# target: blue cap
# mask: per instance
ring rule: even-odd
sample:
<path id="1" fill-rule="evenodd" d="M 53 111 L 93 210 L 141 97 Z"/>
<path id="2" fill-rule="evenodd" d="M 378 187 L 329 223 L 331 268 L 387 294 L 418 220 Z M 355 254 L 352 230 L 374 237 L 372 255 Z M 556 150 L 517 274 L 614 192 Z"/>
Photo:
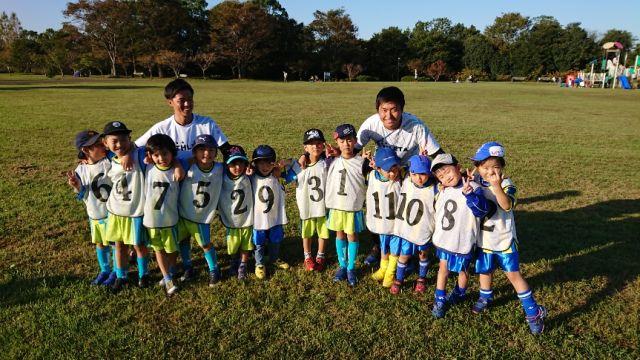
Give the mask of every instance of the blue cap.
<path id="1" fill-rule="evenodd" d="M 469 159 L 475 161 L 483 161 L 490 157 L 504 157 L 505 151 L 503 146 L 497 142 L 488 142 L 484 144 L 479 148 L 478 148 L 474 156 Z"/>
<path id="2" fill-rule="evenodd" d="M 343 139 L 350 136 L 356 137 L 357 132 L 353 125 L 349 124 L 342 124 L 337 126 L 335 131 L 334 134 L 334 139 L 338 139 L 339 138 Z"/>
<path id="3" fill-rule="evenodd" d="M 270 161 L 275 162 L 276 158 L 276 153 L 274 149 L 268 145 L 260 145 L 253 151 L 252 158 L 252 162 L 254 162 L 261 159 L 265 159 Z"/>
<path id="4" fill-rule="evenodd" d="M 224 161 L 227 164 L 229 164 L 235 160 L 240 159 L 241 159 L 248 162 L 248 158 L 247 158 L 245 150 L 240 146 L 238 145 L 231 145 L 223 155 Z"/>
<path id="5" fill-rule="evenodd" d="M 196 147 L 201 146 L 206 146 L 214 148 L 218 149 L 217 148 L 217 144 L 212 136 L 208 134 L 197 135 L 193 148 L 194 151 Z"/>
<path id="6" fill-rule="evenodd" d="M 428 156 L 422 155 L 417 155 L 417 154 L 410 157 L 409 160 L 410 165 L 409 170 L 411 173 L 420 174 L 425 174 L 430 175 L 431 173 L 430 169 L 431 165 L 431 162 Z"/>
<path id="7" fill-rule="evenodd" d="M 101 134 L 95 131 L 91 130 L 87 130 L 81 132 L 76 135 L 75 142 L 75 146 L 78 151 L 78 158 L 83 159 L 85 158 L 85 156 L 81 149 L 83 147 L 88 147 L 93 145 L 101 138 Z"/>
<path id="8" fill-rule="evenodd" d="M 376 166 L 381 168 L 385 171 L 389 171 L 392 167 L 399 164 L 400 160 L 393 149 L 389 148 L 378 148 L 375 153 L 374 157 L 374 161 Z"/>

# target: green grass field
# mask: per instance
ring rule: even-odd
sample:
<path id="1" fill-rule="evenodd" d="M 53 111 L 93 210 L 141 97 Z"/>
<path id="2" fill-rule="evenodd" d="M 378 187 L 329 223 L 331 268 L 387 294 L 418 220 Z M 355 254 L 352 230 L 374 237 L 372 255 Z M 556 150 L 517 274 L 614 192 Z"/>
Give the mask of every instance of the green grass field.
<path id="1" fill-rule="evenodd" d="M 408 289 L 394 297 L 367 277 L 373 270 L 359 264 L 360 284 L 354 289 L 331 281 L 336 264 L 334 246 L 329 247 L 329 269 L 324 273 L 305 273 L 292 185 L 288 189 L 288 217 L 294 220 L 288 225 L 282 256 L 295 266 L 289 271 L 278 271 L 268 281 L 226 279 L 212 289 L 207 286 L 201 250 L 194 253 L 200 281 L 186 285 L 178 295 L 167 300 L 159 287 L 127 289 L 115 296 L 88 284 L 98 271 L 89 236 L 84 206 L 75 200 L 62 173 L 75 167 L 74 133 L 87 128 L 100 130 L 108 120 L 123 120 L 137 137 L 156 122 L 170 115 L 161 93 L 167 80 L 41 81 L 0 84 L 0 325 L 0 358 L 247 358 L 336 358 L 415 357 L 434 358 L 639 358 L 640 294 L 640 176 L 640 95 L 639 91 L 565 89 L 545 84 L 507 83 L 401 83 L 407 102 L 406 110 L 423 118 L 444 148 L 464 160 L 483 142 L 496 139 L 507 147 L 507 172 L 519 187 L 519 204 L 516 213 L 523 272 L 539 301 L 550 310 L 544 335 L 535 337 L 530 334 L 515 293 L 503 274 L 496 275 L 495 306 L 486 314 L 474 317 L 470 310 L 478 290 L 477 276 L 470 279 L 470 300 L 449 310 L 442 321 L 432 317 L 434 269 L 430 270 L 428 293 L 418 296 Z M 282 157 L 298 156 L 303 131 L 312 126 L 330 133 L 338 123 L 349 122 L 357 126 L 375 111 L 375 95 L 384 83 L 288 83 L 191 80 L 196 92 L 196 112 L 214 117 L 230 139 L 250 151 L 261 142 L 272 145 Z M 216 220 L 214 237 L 223 271 L 229 264 L 220 223 Z M 358 260 L 362 261 L 372 241 L 365 236 Z M 154 280 L 160 279 L 155 262 L 151 264 Z"/>

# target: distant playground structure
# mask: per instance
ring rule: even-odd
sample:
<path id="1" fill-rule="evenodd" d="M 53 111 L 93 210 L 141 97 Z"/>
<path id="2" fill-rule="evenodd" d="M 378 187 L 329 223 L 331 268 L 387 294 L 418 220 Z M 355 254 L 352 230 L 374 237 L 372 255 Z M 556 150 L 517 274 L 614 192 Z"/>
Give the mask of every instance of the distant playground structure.
<path id="1" fill-rule="evenodd" d="M 584 70 L 576 73 L 567 75 L 565 82 L 566 86 L 571 87 L 597 87 L 614 89 L 618 86 L 624 89 L 632 89 L 629 79 L 637 79 L 638 68 L 640 67 L 640 57 L 636 56 L 633 66 L 626 67 L 628 54 L 625 54 L 623 63 L 620 64 L 621 51 L 625 48 L 620 42 L 608 42 L 602 45 L 603 54 L 601 59 L 595 59 L 589 63 L 591 69 L 587 74 Z"/>

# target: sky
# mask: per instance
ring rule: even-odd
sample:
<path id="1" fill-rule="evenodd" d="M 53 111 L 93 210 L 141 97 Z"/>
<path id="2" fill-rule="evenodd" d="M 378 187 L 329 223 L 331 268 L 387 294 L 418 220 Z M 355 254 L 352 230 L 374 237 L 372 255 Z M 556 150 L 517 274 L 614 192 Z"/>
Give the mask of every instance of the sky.
<path id="1" fill-rule="evenodd" d="M 442 1 L 420 0 L 395 0 L 389 1 L 370 0 L 279 0 L 291 18 L 308 25 L 313 19 L 314 10 L 326 11 L 343 7 L 358 28 L 358 36 L 365 40 L 385 28 L 393 26 L 403 29 L 412 28 L 417 21 L 427 21 L 440 17 L 447 17 L 454 23 L 462 23 L 467 26 L 473 25 L 482 31 L 503 13 L 518 12 L 525 16 L 534 17 L 542 15 L 554 16 L 563 26 L 573 22 L 581 22 L 584 29 L 601 35 L 609 29 L 616 29 L 630 31 L 636 39 L 640 37 L 640 3 L 635 5 L 622 1 L 613 6 L 608 1 L 580 0 L 464 0 Z M 0 0 L 0 10 L 8 13 L 15 12 L 25 29 L 41 32 L 48 28 L 59 29 L 65 19 L 62 13 L 66 6 L 68 0 Z M 221 1 L 209 0 L 209 5 L 213 6 Z"/>

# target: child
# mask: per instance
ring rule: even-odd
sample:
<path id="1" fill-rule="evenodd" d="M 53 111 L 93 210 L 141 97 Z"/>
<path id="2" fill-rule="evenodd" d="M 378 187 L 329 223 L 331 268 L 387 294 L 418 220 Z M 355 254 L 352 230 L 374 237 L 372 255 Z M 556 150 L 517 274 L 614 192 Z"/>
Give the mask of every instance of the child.
<path id="1" fill-rule="evenodd" d="M 354 286 L 358 283 L 355 268 L 358 246 L 358 233 L 364 230 L 364 222 L 362 210 L 366 194 L 365 179 L 370 170 L 369 161 L 353 152 L 357 141 L 355 128 L 349 124 L 342 124 L 337 127 L 334 133 L 334 137 L 342 154 L 332 162 L 327 173 L 326 198 L 326 206 L 329 210 L 327 227 L 331 230 L 336 231 L 336 249 L 340 266 L 334 277 L 335 282 L 346 280 L 350 286 Z"/>
<path id="2" fill-rule="evenodd" d="M 468 278 L 468 268 L 479 233 L 480 219 L 488 213 L 488 204 L 477 184 L 461 174 L 457 160 L 450 154 L 440 154 L 433 160 L 431 171 L 437 178 L 439 182 L 439 190 L 436 196 L 435 207 L 435 226 L 432 241 L 436 248 L 436 255 L 440 259 L 435 294 L 435 302 L 432 312 L 436 318 L 442 318 L 445 314 L 446 306 L 464 301 Z M 446 295 L 446 283 L 450 271 L 458 273 L 458 281 L 455 288 L 447 298 Z"/>
<path id="3" fill-rule="evenodd" d="M 480 288 L 480 296 L 472 309 L 474 313 L 478 314 L 485 310 L 492 300 L 492 277 L 497 265 L 503 270 L 516 291 L 526 314 L 526 319 L 532 333 L 539 334 L 544 331 L 544 321 L 547 315 L 546 308 L 537 304 L 530 288 L 520 272 L 519 265 L 519 258 L 513 210 L 517 202 L 516 194 L 517 190 L 513 182 L 504 176 L 503 170 L 505 165 L 504 157 L 505 151 L 501 144 L 494 142 L 489 142 L 482 145 L 471 159 L 474 163 L 477 172 L 476 181 L 480 184 L 484 195 L 487 199 L 491 208 L 482 225 L 478 246 L 475 268 L 479 274 Z"/>
<path id="4" fill-rule="evenodd" d="M 325 248 L 326 242 L 329 237 L 329 231 L 326 225 L 325 190 L 327 171 L 327 163 L 324 155 L 325 149 L 325 139 L 321 130 L 313 128 L 305 132 L 303 138 L 304 151 L 308 153 L 309 161 L 304 170 L 297 161 L 293 163 L 286 176 L 288 182 L 297 181 L 296 198 L 301 220 L 301 235 L 303 243 L 304 259 L 304 266 L 306 271 L 323 271 L 325 266 Z M 311 246 L 311 239 L 316 234 L 318 238 L 318 251 L 314 261 L 312 257 Z M 287 161 L 282 161 L 282 165 L 287 166 L 291 165 L 291 160 Z"/>
<path id="5" fill-rule="evenodd" d="M 92 282 L 93 285 L 101 285 L 108 286 L 112 285 L 116 278 L 116 274 L 112 269 L 110 263 L 110 249 L 108 241 L 105 236 L 107 217 L 106 203 L 112 186 L 110 179 L 106 176 L 110 168 L 110 162 L 107 157 L 106 151 L 100 134 L 92 130 L 79 132 L 74 139 L 79 159 L 83 159 L 87 162 L 77 166 L 74 172 L 67 172 L 68 184 L 73 187 L 78 199 L 84 201 L 89 219 L 92 243 L 96 245 L 96 253 L 100 272 Z"/>
<path id="6" fill-rule="evenodd" d="M 372 276 L 373 280 L 383 281 L 383 287 L 390 288 L 393 283 L 398 257 L 402 249 L 402 239 L 394 235 L 396 231 L 395 227 L 397 223 L 396 219 L 402 184 L 402 170 L 400 166 L 400 160 L 392 148 L 378 148 L 374 156 L 375 171 L 368 174 L 368 185 L 366 195 L 366 225 L 371 232 L 379 235 L 381 254 L 380 268 Z"/>
<path id="7" fill-rule="evenodd" d="M 253 243 L 255 247 L 255 273 L 258 280 L 266 277 L 265 257 L 266 247 L 269 246 L 269 263 L 283 269 L 288 269 L 289 265 L 279 258 L 279 249 L 284 236 L 283 225 L 287 223 L 287 218 L 285 212 L 285 194 L 283 185 L 278 178 L 272 174 L 276 160 L 276 151 L 268 145 L 259 145 L 253 152 L 252 157 L 253 173 L 250 178 L 253 190 L 254 205 L 253 220 Z"/>
<path id="8" fill-rule="evenodd" d="M 435 190 L 434 182 L 430 169 L 431 162 L 427 156 L 415 154 L 409 160 L 409 167 L 410 179 L 405 179 L 402 185 L 400 207 L 398 211 L 396 229 L 398 236 L 413 244 L 419 255 L 419 269 L 414 291 L 422 294 L 426 289 L 426 278 L 429 264 L 428 257 L 428 250 L 432 247 L 431 238 L 434 227 L 434 213 L 433 209 Z M 405 271 L 411 255 L 403 255 L 399 256 L 396 274 L 396 278 L 390 289 L 391 294 L 398 294 L 404 282 Z"/>
<path id="9" fill-rule="evenodd" d="M 143 224 L 147 229 L 150 243 L 155 252 L 157 262 L 162 274 L 167 296 L 173 295 L 178 289 L 169 270 L 173 265 L 171 259 L 168 255 L 177 252 L 178 248 L 178 231 L 177 233 L 179 184 L 173 177 L 174 169 L 176 162 L 177 151 L 173 141 L 168 135 L 156 134 L 147 139 L 146 150 L 154 163 L 146 168 L 145 179 L 145 200 L 143 220 Z"/>
<path id="10" fill-rule="evenodd" d="M 181 182 L 179 206 L 180 219 L 178 225 L 179 239 L 190 242 L 191 237 L 195 238 L 203 250 L 205 259 L 209 268 L 209 287 L 213 286 L 220 280 L 220 275 L 215 248 L 211 245 L 210 234 L 210 225 L 215 215 L 222 187 L 223 165 L 215 162 L 217 151 L 217 145 L 212 135 L 201 135 L 196 138 L 195 144 L 192 150 L 194 162 L 188 169 L 185 179 Z"/>
<path id="11" fill-rule="evenodd" d="M 106 235 L 107 239 L 116 243 L 116 266 L 117 278 L 110 289 L 115 293 L 119 292 L 127 283 L 128 265 L 126 249 L 125 245 L 133 245 L 137 256 L 136 259 L 138 267 L 138 287 L 143 288 L 149 285 L 147 237 L 142 223 L 145 203 L 144 184 L 144 174 L 146 167 L 144 163 L 145 149 L 136 147 L 130 138 L 130 131 L 123 122 L 114 121 L 106 124 L 102 135 L 104 144 L 115 155 L 111 160 L 111 167 L 107 175 L 111 180 L 113 187 L 107 202 L 108 218 Z M 126 172 L 119 159 L 124 156 L 130 156 L 133 160 L 132 169 Z"/>
<path id="12" fill-rule="evenodd" d="M 250 178 L 245 174 L 248 164 L 248 159 L 243 148 L 237 145 L 231 145 L 224 155 L 225 168 L 221 192 L 218 204 L 218 210 L 222 222 L 227 229 L 226 237 L 228 254 L 233 256 L 240 251 L 240 261 L 234 260 L 231 265 L 230 272 L 233 276 L 237 275 L 238 279 L 245 280 L 247 276 L 247 264 L 249 257 L 249 252 L 254 249 L 252 242 L 253 210 L 254 203 L 253 198 L 253 192 Z"/>

